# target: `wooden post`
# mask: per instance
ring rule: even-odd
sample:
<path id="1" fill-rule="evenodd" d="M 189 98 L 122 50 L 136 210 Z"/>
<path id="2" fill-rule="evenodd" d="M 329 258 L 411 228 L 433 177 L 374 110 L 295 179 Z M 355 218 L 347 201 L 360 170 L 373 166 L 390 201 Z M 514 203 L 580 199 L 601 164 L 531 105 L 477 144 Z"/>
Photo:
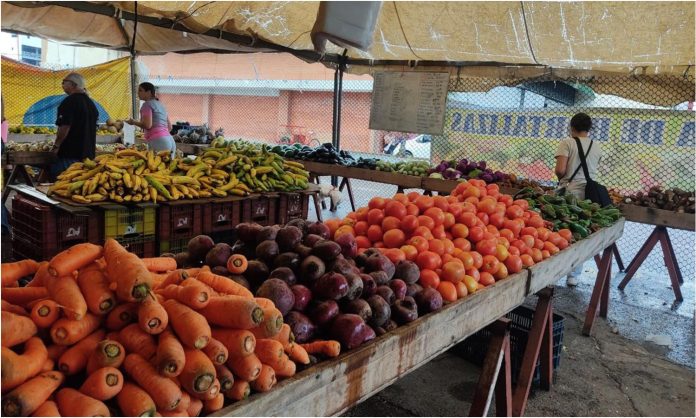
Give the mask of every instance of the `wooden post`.
<path id="1" fill-rule="evenodd" d="M 546 384 L 550 389 L 553 365 L 552 360 L 553 328 L 548 326 L 550 316 L 552 319 L 552 307 L 553 287 L 550 286 L 537 293 L 539 298 L 537 304 L 533 320 L 519 373 L 517 384 L 514 391 L 513 404 L 513 416 L 522 416 L 525 410 L 537 362 L 543 345 L 550 346 L 543 350 L 542 364 L 546 363 Z"/>
<path id="2" fill-rule="evenodd" d="M 680 286 L 683 281 L 674 250 L 671 244 L 667 228 L 662 225 L 657 225 L 653 231 L 634 258 L 629 264 L 625 276 L 618 287 L 621 291 L 625 288 L 655 246 L 659 242 L 662 248 L 665 265 L 666 265 L 676 300 L 680 302 L 684 300 L 681 293 Z"/>
<path id="3" fill-rule="evenodd" d="M 496 416 L 511 416 L 512 405 L 510 345 L 509 333 L 511 321 L 504 317 L 499 319 L 488 327 L 492 334 L 488 350 L 470 409 L 469 416 L 487 416 L 494 392 L 496 400 Z"/>
<path id="4" fill-rule="evenodd" d="M 348 195 L 352 210 L 353 211 L 357 210 L 356 209 L 351 185 L 350 178 L 346 177 L 343 177 L 343 179 L 339 187 L 339 191 L 341 191 L 342 192 L 344 188 L 347 188 Z"/>
<path id="5" fill-rule="evenodd" d="M 605 284 L 610 273 L 613 252 L 611 248 L 609 247 L 604 249 L 601 259 L 600 266 L 591 298 L 583 328 L 583 335 L 590 336 L 595 317 L 601 300 L 605 298 L 604 294 L 609 292 Z M 606 309 L 604 313 L 606 314 Z"/>
<path id="6" fill-rule="evenodd" d="M 621 272 L 625 271 L 625 269 L 622 258 L 619 252 L 618 247 L 615 243 L 612 246 L 613 253 L 617 263 L 620 272 Z"/>

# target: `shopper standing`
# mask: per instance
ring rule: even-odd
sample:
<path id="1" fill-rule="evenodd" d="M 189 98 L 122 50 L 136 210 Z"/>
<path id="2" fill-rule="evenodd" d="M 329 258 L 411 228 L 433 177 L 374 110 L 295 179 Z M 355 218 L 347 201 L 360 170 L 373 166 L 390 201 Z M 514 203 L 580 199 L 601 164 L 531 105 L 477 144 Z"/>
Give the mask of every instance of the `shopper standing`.
<path id="1" fill-rule="evenodd" d="M 72 164 L 87 158 L 94 158 L 96 150 L 96 138 L 98 111 L 96 106 L 86 92 L 84 76 L 74 72 L 67 75 L 62 81 L 62 87 L 67 96 L 60 104 L 58 108 L 56 123 L 58 130 L 54 146 L 52 150 L 57 156 L 57 161 L 48 169 L 52 181 Z"/>
<path id="2" fill-rule="evenodd" d="M 144 136 L 150 150 L 157 151 L 169 150 L 173 155 L 176 149 L 176 146 L 173 138 L 170 134 L 171 124 L 166 109 L 156 96 L 156 90 L 154 84 L 147 82 L 139 84 L 138 91 L 138 95 L 139 99 L 145 101 L 140 110 L 140 121 L 131 118 L 125 122 L 139 127 L 144 130 Z"/>
<path id="3" fill-rule="evenodd" d="M 579 142 L 586 160 L 589 176 L 596 181 L 599 162 L 603 154 L 600 142 L 591 140 L 590 135 L 592 124 L 591 117 L 584 113 L 578 113 L 571 118 L 570 125 L 570 136 L 560 142 L 555 154 L 556 161 L 555 172 L 559 180 L 559 188 L 565 188 L 565 193 L 571 193 L 581 200 L 585 198 L 585 187 L 587 182 L 581 166 L 580 151 L 578 147 Z M 567 276 L 567 286 L 577 286 L 577 277 L 582 273 L 582 264 Z"/>

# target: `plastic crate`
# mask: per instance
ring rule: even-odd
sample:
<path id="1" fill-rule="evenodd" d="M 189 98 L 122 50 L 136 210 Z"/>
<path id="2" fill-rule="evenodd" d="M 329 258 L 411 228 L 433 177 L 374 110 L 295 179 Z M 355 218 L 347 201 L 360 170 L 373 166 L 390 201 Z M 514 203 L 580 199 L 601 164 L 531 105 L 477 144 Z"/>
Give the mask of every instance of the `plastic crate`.
<path id="1" fill-rule="evenodd" d="M 179 239 L 174 239 L 162 241 L 163 240 L 158 240 L 158 251 L 157 256 L 158 256 L 164 253 L 172 253 L 176 254 L 182 252 L 186 252 L 190 238 L 177 238 Z"/>
<path id="2" fill-rule="evenodd" d="M 150 203 L 126 206 L 120 205 L 104 205 L 100 206 L 103 211 L 103 241 L 109 238 L 113 238 L 120 242 L 127 239 L 138 237 L 154 237 L 156 233 L 156 213 L 157 205 Z"/>
<path id="3" fill-rule="evenodd" d="M 157 256 L 156 251 L 156 242 L 154 236 L 137 236 L 139 237 L 119 239 L 119 243 L 125 247 L 129 252 L 133 253 L 142 258 L 145 257 L 153 257 Z"/>
<path id="4" fill-rule="evenodd" d="M 24 195 L 17 194 L 12 199 L 12 215 L 13 255 L 15 259 L 31 258 L 37 260 L 48 260 L 61 251 L 75 244 L 85 242 L 100 243 L 98 214 L 90 210 L 85 210 L 75 213 L 54 207 L 46 203 Z"/>
<path id="5" fill-rule="evenodd" d="M 262 194 L 264 195 L 250 195 L 247 199 L 243 200 L 242 216 L 243 222 L 250 222 L 257 223 L 263 226 L 272 225 L 276 223 L 276 208 L 278 200 L 278 195 Z"/>
<path id="6" fill-rule="evenodd" d="M 513 382 L 517 381 L 519 374 L 535 310 L 524 306 L 520 306 L 505 316 L 511 320 L 510 337 L 511 373 Z M 483 329 L 472 335 L 454 348 L 455 352 L 475 364 L 482 365 L 486 356 L 491 335 L 489 329 Z M 560 357 L 562 350 L 564 327 L 564 317 L 554 313 L 553 318 L 553 357 L 554 375 L 560 364 Z M 533 385 L 539 385 L 541 376 L 540 361 L 538 358 L 535 368 L 533 380 Z"/>
<path id="7" fill-rule="evenodd" d="M 310 194 L 305 192 L 300 192 L 296 193 L 280 193 L 278 200 L 277 223 L 281 224 L 285 224 L 291 220 L 299 218 L 302 219 L 307 219 L 308 215 L 309 203 Z"/>
<path id="8" fill-rule="evenodd" d="M 180 252 L 182 248 L 186 247 L 189 240 L 203 232 L 202 227 L 203 205 L 199 203 L 194 204 L 190 203 L 183 204 L 161 204 L 158 208 L 158 229 L 157 233 L 158 251 L 160 254 L 166 252 Z"/>
<path id="9" fill-rule="evenodd" d="M 241 221 L 242 205 L 243 200 L 239 199 L 207 203 L 204 207 L 203 216 L 203 233 L 210 236 L 217 235 L 223 235 L 230 234 Z"/>

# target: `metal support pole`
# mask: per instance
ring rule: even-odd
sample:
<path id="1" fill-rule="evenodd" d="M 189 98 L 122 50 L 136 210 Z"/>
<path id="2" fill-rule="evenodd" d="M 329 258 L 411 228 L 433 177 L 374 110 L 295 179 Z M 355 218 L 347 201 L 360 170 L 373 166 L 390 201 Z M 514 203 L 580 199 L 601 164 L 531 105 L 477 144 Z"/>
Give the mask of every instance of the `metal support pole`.
<path id="1" fill-rule="evenodd" d="M 343 55 L 339 58 L 339 63 L 336 69 L 334 77 L 334 87 L 333 110 L 332 142 L 334 148 L 338 151 L 340 151 L 340 139 L 341 117 L 342 91 L 342 86 L 343 74 L 346 68 L 347 54 L 347 50 L 344 50 Z M 337 187 L 338 183 L 336 176 L 331 176 L 331 184 L 335 187 Z"/>
<path id="2" fill-rule="evenodd" d="M 139 110 L 139 101 L 137 95 L 137 81 L 135 71 L 135 55 L 131 54 L 130 58 L 131 92 L 131 105 L 132 109 L 131 116 L 133 118 L 137 118 Z"/>

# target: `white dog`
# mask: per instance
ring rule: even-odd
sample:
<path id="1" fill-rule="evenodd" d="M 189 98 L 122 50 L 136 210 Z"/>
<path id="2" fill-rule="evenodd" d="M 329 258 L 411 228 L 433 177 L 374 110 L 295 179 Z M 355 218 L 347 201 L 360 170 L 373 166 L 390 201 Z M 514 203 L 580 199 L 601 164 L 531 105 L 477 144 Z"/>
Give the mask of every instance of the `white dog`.
<path id="1" fill-rule="evenodd" d="M 342 193 L 334 186 L 330 184 L 319 184 L 319 195 L 321 199 L 329 197 L 331 201 L 331 205 L 330 209 L 332 212 L 336 211 L 342 199 Z"/>

